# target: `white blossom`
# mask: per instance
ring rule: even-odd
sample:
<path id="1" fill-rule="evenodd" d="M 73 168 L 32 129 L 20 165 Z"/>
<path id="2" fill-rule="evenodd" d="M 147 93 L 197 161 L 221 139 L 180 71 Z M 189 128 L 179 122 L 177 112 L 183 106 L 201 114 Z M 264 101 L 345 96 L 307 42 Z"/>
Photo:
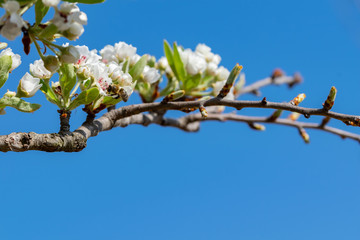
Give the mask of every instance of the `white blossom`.
<path id="1" fill-rule="evenodd" d="M 198 53 L 198 54 L 203 56 L 207 62 L 211 62 L 213 59 L 215 55 L 211 52 L 211 48 L 204 44 L 198 44 L 196 48 L 195 52 Z"/>
<path id="2" fill-rule="evenodd" d="M 60 0 L 42 0 L 43 4 L 46 6 L 51 7 L 55 7 L 59 4 Z"/>
<path id="3" fill-rule="evenodd" d="M 195 53 L 191 52 L 188 57 L 188 62 L 187 60 L 186 68 L 187 72 L 191 75 L 196 75 L 196 74 L 204 72 L 207 66 L 205 59 L 201 56 Z"/>
<path id="4" fill-rule="evenodd" d="M 109 76 L 108 74 L 108 70 L 105 65 L 105 64 L 100 62 L 99 64 L 95 65 L 91 65 L 91 66 L 90 70 L 95 81 L 96 86 L 98 87 L 101 95 L 107 95 L 107 91 L 108 87 L 112 84 L 112 80 Z"/>
<path id="5" fill-rule="evenodd" d="M 101 51 L 100 49 L 100 53 L 102 57 L 102 61 L 105 63 L 111 62 L 113 61 L 118 62 L 118 61 L 115 55 L 115 47 L 111 45 L 106 45 Z"/>
<path id="6" fill-rule="evenodd" d="M 71 40 L 74 40 L 78 38 L 84 31 L 83 25 L 87 25 L 87 16 L 83 11 L 82 13 L 76 4 L 77 3 L 71 3 L 65 2 L 61 4 L 59 9 L 56 9 L 55 15 L 51 21 L 58 29 L 64 36 Z"/>
<path id="7" fill-rule="evenodd" d="M 11 57 L 12 61 L 12 65 L 10 69 L 10 72 L 16 68 L 21 64 L 21 58 L 19 54 L 15 54 L 13 53 L 11 48 L 8 48 L 4 50 L 0 53 L 0 57 L 3 57 L 1 56 L 7 55 Z"/>
<path id="8" fill-rule="evenodd" d="M 130 56 L 129 62 L 132 67 L 134 65 L 140 60 L 141 56 L 137 54 L 133 55 L 131 58 Z"/>
<path id="9" fill-rule="evenodd" d="M 221 59 L 221 57 L 217 54 L 215 54 L 211 62 L 216 64 L 217 65 L 220 63 Z"/>
<path id="10" fill-rule="evenodd" d="M 82 74 L 86 77 L 90 77 L 92 74 L 92 67 L 101 63 L 101 58 L 102 57 L 97 54 L 97 50 L 92 50 L 90 51 L 87 46 L 75 46 L 78 51 L 80 56 L 78 61 L 75 64 L 76 69 L 77 67 L 77 72 L 78 74 Z"/>
<path id="11" fill-rule="evenodd" d="M 211 62 L 207 64 L 207 68 L 206 70 L 210 75 L 215 76 L 218 68 L 216 67 L 218 67 L 217 64 L 213 63 L 215 62 Z"/>
<path id="12" fill-rule="evenodd" d="M 130 74 L 129 73 L 125 73 L 123 72 L 121 67 L 115 63 L 113 62 L 112 62 L 107 66 L 108 68 L 109 77 L 113 80 L 115 84 L 122 86 L 131 86 L 132 84 L 132 80 L 133 80 Z"/>
<path id="13" fill-rule="evenodd" d="M 155 68 L 150 67 L 146 65 L 143 71 L 143 76 L 145 81 L 151 84 L 156 82 L 160 79 L 161 75 L 157 69 Z"/>
<path id="14" fill-rule="evenodd" d="M 16 1 L 8 1 L 4 3 L 3 3 L 2 7 L 6 10 L 6 14 L 2 18 L 0 24 L 1 28 L 0 33 L 2 35 L 6 38 L 10 40 L 13 40 L 22 33 L 21 32 L 22 27 L 27 27 L 25 22 L 22 18 L 18 13 L 20 9 L 20 4 Z"/>
<path id="15" fill-rule="evenodd" d="M 219 81 L 227 80 L 228 77 L 230 73 L 228 69 L 227 69 L 222 66 L 218 68 L 216 72 L 216 76 Z"/>
<path id="16" fill-rule="evenodd" d="M 162 70 L 164 70 L 168 67 L 169 67 L 168 61 L 166 57 L 162 57 L 158 60 L 157 65 L 157 67 Z"/>
<path id="17" fill-rule="evenodd" d="M 34 64 L 30 64 L 30 72 L 34 77 L 42 79 L 50 79 L 51 75 L 52 75 L 50 71 L 49 71 L 45 68 L 43 60 L 40 59 L 35 61 Z"/>
<path id="18" fill-rule="evenodd" d="M 19 87 L 20 87 L 23 94 L 19 96 L 26 97 L 30 97 L 34 96 L 37 91 L 41 88 L 42 84 L 40 84 L 40 80 L 39 78 L 35 78 L 28 73 L 26 73 L 22 78 L 20 81 Z"/>
<path id="19" fill-rule="evenodd" d="M 137 48 L 132 46 L 132 45 L 127 44 L 124 42 L 120 42 L 115 44 L 115 55 L 116 57 L 120 62 L 129 58 L 130 58 L 136 54 Z"/>

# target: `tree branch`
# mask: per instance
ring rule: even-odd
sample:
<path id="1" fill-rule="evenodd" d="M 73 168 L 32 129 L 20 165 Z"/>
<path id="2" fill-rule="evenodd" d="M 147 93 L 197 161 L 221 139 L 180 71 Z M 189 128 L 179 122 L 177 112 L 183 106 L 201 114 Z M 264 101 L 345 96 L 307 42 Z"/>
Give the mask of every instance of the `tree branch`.
<path id="1" fill-rule="evenodd" d="M 260 91 L 259 90 L 264 87 L 271 85 L 279 85 L 286 84 L 290 87 L 294 87 L 293 86 L 302 82 L 302 77 L 297 73 L 295 73 L 294 76 L 283 76 L 275 78 L 269 77 L 257 81 L 250 85 L 244 87 L 238 91 L 235 95 L 236 98 L 240 96 L 245 94 L 250 93 L 254 94 L 258 96 L 260 95 Z"/>
<path id="2" fill-rule="evenodd" d="M 331 133 L 339 136 L 343 138 L 349 138 L 358 141 L 360 144 L 360 135 L 349 132 L 335 128 L 324 125 L 321 123 L 309 123 L 296 121 L 290 120 L 292 119 L 279 118 L 273 121 L 269 121 L 269 117 L 261 117 L 247 116 L 237 115 L 233 113 L 224 114 L 214 113 L 209 113 L 207 118 L 203 118 L 198 112 L 197 114 L 191 114 L 183 117 L 178 120 L 183 124 L 190 124 L 195 122 L 208 121 L 222 121 L 220 122 L 228 121 L 232 121 L 250 123 L 261 123 L 282 125 L 289 126 L 297 128 L 312 129 L 316 129 Z"/>
<path id="3" fill-rule="evenodd" d="M 51 151 L 49 152 L 58 151 L 72 152 L 81 151 L 86 145 L 86 140 L 90 137 L 97 136 L 100 132 L 109 130 L 117 126 L 126 126 L 130 124 L 141 124 L 146 126 L 151 123 L 155 123 L 164 126 L 173 126 L 190 132 L 199 130 L 198 121 L 184 123 L 182 119 L 177 120 L 175 119 L 163 118 L 163 112 L 166 110 L 182 110 L 192 108 L 198 108 L 201 106 L 226 106 L 235 108 L 239 110 L 243 108 L 260 108 L 277 109 L 300 113 L 308 117 L 311 115 L 319 115 L 340 120 L 346 123 L 352 123 L 359 126 L 360 120 L 359 116 L 343 114 L 324 110 L 323 108 L 306 108 L 293 105 L 289 103 L 281 103 L 262 101 L 235 101 L 216 98 L 213 99 L 201 101 L 188 101 L 161 103 L 147 103 L 131 105 L 118 108 L 107 113 L 95 120 L 91 118 L 87 119 L 80 127 L 71 134 L 64 135 L 54 134 L 18 133 L 14 133 L 4 136 L 0 136 L 0 151 L 25 151 L 30 150 Z M 343 136 L 358 140 L 357 135 L 343 132 L 330 127 L 324 126 L 324 130 Z M 284 125 L 296 126 L 294 124 L 284 119 L 279 119 L 273 122 Z M 315 125 L 302 123 L 301 127 L 298 122 L 296 127 L 309 128 L 319 128 Z M 209 119 L 216 116 L 209 113 Z M 262 119 L 255 119 L 259 122 L 266 120 Z M 151 112 L 148 114 L 139 114 L 144 112 Z M 215 118 L 219 119 L 221 118 L 218 114 Z M 231 116 L 234 120 L 236 118 Z"/>

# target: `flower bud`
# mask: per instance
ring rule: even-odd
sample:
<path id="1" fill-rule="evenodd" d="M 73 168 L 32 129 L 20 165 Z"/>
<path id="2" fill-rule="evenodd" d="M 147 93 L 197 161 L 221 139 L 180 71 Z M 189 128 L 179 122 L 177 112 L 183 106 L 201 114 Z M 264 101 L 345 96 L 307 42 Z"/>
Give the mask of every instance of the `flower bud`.
<path id="1" fill-rule="evenodd" d="M 291 101 L 290 104 L 297 106 L 305 99 L 306 95 L 303 93 L 301 94 L 300 94 Z"/>
<path id="2" fill-rule="evenodd" d="M 69 63 L 67 64 L 75 63 L 79 60 L 80 56 L 80 54 L 76 47 L 72 46 L 69 46 L 61 49 L 60 61 L 63 63 Z"/>
<path id="3" fill-rule="evenodd" d="M 251 122 L 251 123 L 248 124 L 250 128 L 256 130 L 261 131 L 265 131 L 266 129 L 266 127 L 264 125 L 256 123 Z"/>
<path id="4" fill-rule="evenodd" d="M 50 79 L 51 75 L 52 75 L 51 72 L 46 69 L 44 65 L 44 62 L 40 59 L 35 61 L 34 64 L 30 64 L 30 73 L 35 77 L 42 79 Z"/>
<path id="5" fill-rule="evenodd" d="M 200 106 L 199 110 L 201 114 L 201 115 L 203 118 L 207 118 L 208 117 L 208 113 L 205 108 L 204 106 Z"/>
<path id="6" fill-rule="evenodd" d="M 0 50 L 5 49 L 8 45 L 8 44 L 4 42 L 0 42 Z"/>
<path id="7" fill-rule="evenodd" d="M 42 0 L 43 4 L 46 6 L 51 7 L 55 7 L 59 4 L 60 0 Z"/>
<path id="8" fill-rule="evenodd" d="M 60 63 L 57 57 L 50 55 L 48 56 L 43 57 L 44 67 L 53 74 L 54 73 L 59 69 L 60 65 Z"/>
<path id="9" fill-rule="evenodd" d="M 156 62 L 156 58 L 154 56 L 150 56 L 149 58 L 148 56 L 148 62 L 147 63 L 150 67 L 154 67 Z"/>
<path id="10" fill-rule="evenodd" d="M 292 112 L 288 117 L 288 119 L 292 120 L 293 121 L 297 121 L 300 116 L 300 114 L 296 112 Z"/>
<path id="11" fill-rule="evenodd" d="M 226 97 L 233 85 L 236 79 L 240 73 L 243 67 L 241 65 L 237 64 L 236 65 L 232 70 L 227 80 L 226 79 L 226 84 L 224 86 L 221 90 L 218 96 L 219 98 L 223 98 Z"/>
<path id="12" fill-rule="evenodd" d="M 299 133 L 303 139 L 305 143 L 310 143 L 310 138 L 306 131 L 304 130 L 306 129 L 300 128 L 299 129 Z"/>
<path id="13" fill-rule="evenodd" d="M 22 78 L 18 86 L 18 90 L 16 96 L 19 97 L 30 97 L 34 96 L 37 91 L 41 88 L 42 84 L 40 84 L 40 80 L 39 78 L 35 78 L 28 73 L 26 73 Z"/>
<path id="14" fill-rule="evenodd" d="M 173 92 L 166 96 L 162 101 L 162 103 L 165 103 L 173 101 L 178 99 L 184 96 L 185 92 L 184 90 L 179 90 L 174 92 Z"/>
<path id="15" fill-rule="evenodd" d="M 7 90 L 7 91 L 4 95 L 4 97 L 6 97 L 10 98 L 16 96 L 16 92 L 11 91 Z"/>
<path id="16" fill-rule="evenodd" d="M 323 105 L 324 109 L 328 111 L 333 107 L 337 92 L 337 89 L 333 86 L 331 89 L 329 94 L 326 100 Z"/>
<path id="17" fill-rule="evenodd" d="M 281 116 L 282 112 L 283 111 L 279 109 L 279 110 L 274 111 L 272 115 L 267 119 L 268 122 L 272 122 L 274 121 Z"/>

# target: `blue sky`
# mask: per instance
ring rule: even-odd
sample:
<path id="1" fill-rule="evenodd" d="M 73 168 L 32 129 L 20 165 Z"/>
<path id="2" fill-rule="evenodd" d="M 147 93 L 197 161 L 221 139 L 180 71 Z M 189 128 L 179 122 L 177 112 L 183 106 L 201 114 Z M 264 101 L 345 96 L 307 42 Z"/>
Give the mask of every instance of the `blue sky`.
<path id="1" fill-rule="evenodd" d="M 305 145 L 294 128 L 268 125 L 266 132 L 257 132 L 240 123 L 225 123 L 209 122 L 203 124 L 199 133 L 185 133 L 175 129 L 152 126 L 147 127 L 135 126 L 104 132 L 88 141 L 88 147 L 80 153 L 53 153 L 33 152 L 0 154 L 0 239 L 9 240 L 25 239 L 29 240 L 122 239 L 173 239 L 230 239 L 295 239 L 360 239 L 360 158 L 359 143 L 322 132 L 309 130 L 311 144 Z M 230 68 L 237 62 L 243 65 L 248 84 L 268 76 L 274 68 L 280 67 L 290 74 L 300 70 L 305 82 L 289 91 L 285 86 L 264 88 L 261 93 L 272 101 L 288 101 L 299 93 L 305 92 L 307 97 L 302 106 L 319 107 L 326 97 L 331 86 L 337 86 L 338 94 L 333 111 L 359 115 L 358 97 L 360 86 L 360 8 L 355 8 L 355 1 L 332 0 L 276 1 L 189 1 L 141 0 L 107 1 L 102 5 L 79 5 L 88 15 L 89 21 L 84 34 L 75 44 L 86 44 L 91 48 L 101 49 L 104 45 L 124 41 L 137 47 L 140 54 L 151 53 L 158 58 L 163 55 L 162 44 L 163 39 L 194 49 L 198 43 L 205 43 L 222 56 L 222 65 Z M 33 114 L 19 113 L 9 108 L 2 118 L 1 135 L 17 131 L 58 132 L 58 114 L 54 105 L 44 102 L 44 96 L 39 93 L 31 100 L 44 106 Z M 13 72 L 9 80 L 1 91 L 16 89 L 17 81 L 36 58 L 34 50 L 29 56 L 23 56 L 23 65 Z M 85 116 L 79 109 L 72 113 L 72 130 L 80 125 Z M 272 111 L 262 110 L 243 110 L 243 114 L 268 115 Z M 360 134 L 360 130 L 332 121 L 331 125 Z M 21 52 L 20 38 L 8 44 L 17 52 Z M 258 99 L 250 94 L 240 99 Z M 307 121 L 322 121 L 313 116 Z"/>

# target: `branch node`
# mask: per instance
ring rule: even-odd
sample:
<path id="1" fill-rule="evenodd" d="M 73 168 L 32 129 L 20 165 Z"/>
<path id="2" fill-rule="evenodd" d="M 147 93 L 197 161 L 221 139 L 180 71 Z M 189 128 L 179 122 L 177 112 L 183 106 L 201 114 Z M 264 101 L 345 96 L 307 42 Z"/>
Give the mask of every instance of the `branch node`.
<path id="1" fill-rule="evenodd" d="M 298 84 L 302 83 L 303 79 L 300 73 L 295 73 L 293 76 L 293 80 L 292 82 L 288 84 L 289 88 L 291 88 L 297 84 Z"/>
<path id="2" fill-rule="evenodd" d="M 304 128 L 300 127 L 298 128 L 299 132 L 299 133 L 303 139 L 305 143 L 308 143 L 306 144 L 310 143 L 310 138 L 308 134 L 307 133 Z"/>
<path id="3" fill-rule="evenodd" d="M 267 104 L 267 100 L 266 97 L 264 97 L 261 102 L 264 106 L 265 105 Z"/>
<path id="4" fill-rule="evenodd" d="M 70 125 L 69 120 L 70 122 L 71 111 L 60 109 L 62 110 L 58 110 L 58 112 L 60 115 L 60 129 L 59 134 L 62 135 L 71 135 L 72 133 L 70 131 Z"/>
<path id="5" fill-rule="evenodd" d="M 252 122 L 249 122 L 248 124 L 250 128 L 258 131 L 265 131 L 265 129 L 266 129 L 264 125 Z"/>
<path id="6" fill-rule="evenodd" d="M 331 118 L 330 117 L 327 117 L 323 118 L 323 119 L 320 125 L 319 126 L 320 128 L 324 128 L 326 125 L 327 123 L 328 125 L 328 121 L 329 122 Z"/>
<path id="7" fill-rule="evenodd" d="M 273 82 L 276 78 L 284 76 L 285 74 L 283 70 L 279 68 L 275 68 L 277 69 L 274 69 L 270 77 L 271 77 L 271 78 Z"/>
<path id="8" fill-rule="evenodd" d="M 208 114 L 204 106 L 202 105 L 200 105 L 199 110 L 203 118 L 207 118 L 208 116 Z"/>
<path id="9" fill-rule="evenodd" d="M 267 120 L 267 122 L 273 122 L 277 120 L 275 119 L 278 119 L 282 113 L 282 110 L 276 110 Z"/>

